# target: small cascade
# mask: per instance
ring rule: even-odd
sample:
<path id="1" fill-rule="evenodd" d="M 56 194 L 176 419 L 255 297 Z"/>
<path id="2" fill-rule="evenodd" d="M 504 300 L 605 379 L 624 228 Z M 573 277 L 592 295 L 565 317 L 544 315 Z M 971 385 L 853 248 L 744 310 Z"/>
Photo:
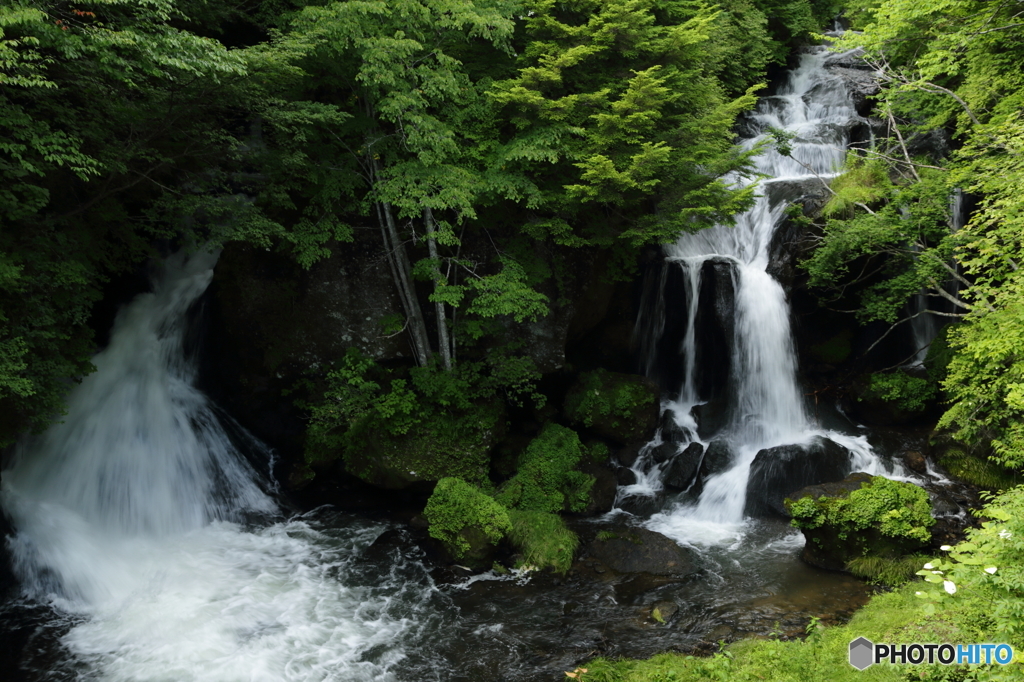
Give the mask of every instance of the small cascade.
<path id="1" fill-rule="evenodd" d="M 834 176 L 844 161 L 849 123 L 859 118 L 843 82 L 825 69 L 829 54 L 824 46 L 807 50 L 778 93 L 762 99 L 749 121 L 757 134 L 741 143 L 749 149 L 765 140 L 773 128 L 792 134 L 791 153 L 785 156 L 772 147 L 755 158 L 755 173 L 763 179 L 754 206 L 736 218 L 735 226 L 719 226 L 683 236 L 664 247 L 668 266 L 682 268 L 686 324 L 678 347 L 683 376 L 677 396 L 662 406 L 675 420 L 679 450 L 694 439 L 707 447 L 716 440 L 715 457 L 720 459 L 701 482 L 700 495 L 684 493 L 674 506 L 649 518 L 648 527 L 688 544 L 727 544 L 742 538 L 752 465 L 764 470 L 766 462 L 755 463 L 758 453 L 775 446 L 818 447 L 823 438 L 841 446 L 850 458 L 844 468 L 880 473 L 885 470 L 863 436 L 851 436 L 818 429 L 809 420 L 796 376 L 796 363 L 785 290 L 767 271 L 775 232 L 790 201 L 815 184 Z M 727 398 L 709 403 L 707 373 L 712 349 L 700 337 L 709 323 L 700 319 L 701 288 L 712 285 L 719 291 L 731 291 L 731 314 L 722 311 L 722 299 L 715 302 L 716 327 L 730 345 Z M 658 493 L 664 465 L 654 465 L 649 455 L 665 438 L 664 427 L 635 465 L 638 484 L 621 489 L 621 498 Z M 739 187 L 756 181 L 756 176 L 727 178 Z M 652 327 L 649 323 L 638 323 L 638 329 Z M 648 368 L 659 364 L 648 357 Z M 665 299 L 679 299 L 667 292 Z"/>

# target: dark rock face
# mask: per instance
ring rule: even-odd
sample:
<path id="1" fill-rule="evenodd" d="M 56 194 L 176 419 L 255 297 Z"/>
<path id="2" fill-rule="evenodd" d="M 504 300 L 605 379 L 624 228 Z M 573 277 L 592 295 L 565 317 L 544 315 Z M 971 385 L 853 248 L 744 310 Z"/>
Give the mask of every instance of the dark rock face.
<path id="1" fill-rule="evenodd" d="M 613 508 L 618 484 L 617 475 L 606 465 L 589 462 L 580 467 L 580 471 L 594 477 L 595 481 L 590 492 L 590 500 L 581 515 L 590 516 L 606 513 Z M 624 470 L 632 474 L 628 468 Z"/>
<path id="2" fill-rule="evenodd" d="M 729 410 L 725 397 L 694 406 L 691 411 L 697 423 L 699 437 L 705 440 L 713 437 L 726 427 L 729 421 Z"/>
<path id="3" fill-rule="evenodd" d="M 616 573 L 643 573 L 660 576 L 673 576 L 680 577 L 697 572 L 698 568 L 693 553 L 663 535 L 641 528 L 622 527 L 602 533 L 586 547 L 586 551 L 588 555 Z"/>
<path id="4" fill-rule="evenodd" d="M 773 233 L 769 246 L 769 263 L 767 272 L 781 284 L 789 294 L 798 275 L 797 263 L 806 256 L 815 242 L 808 238 L 808 227 L 788 218 L 784 218 Z M 773 203 L 784 201 L 788 203 L 801 205 L 805 216 L 809 217 L 818 216 L 831 195 L 823 181 L 815 177 L 810 177 L 797 180 L 770 183 L 766 188 Z"/>
<path id="5" fill-rule="evenodd" d="M 856 110 L 862 116 L 867 116 L 874 105 L 867 99 L 880 91 L 880 85 L 874 68 L 862 59 L 863 50 L 857 49 L 843 53 L 831 55 L 827 58 L 825 66 L 831 74 L 841 79 L 852 97 Z"/>
<path id="6" fill-rule="evenodd" d="M 902 454 L 902 458 L 906 466 L 913 471 L 920 474 L 924 474 L 927 470 L 927 464 L 924 456 L 920 451 L 914 450 L 903 452 Z"/>
<path id="7" fill-rule="evenodd" d="M 680 490 L 685 490 L 695 481 L 704 451 L 703 447 L 698 441 L 690 444 L 672 460 L 665 473 L 664 482 L 666 486 Z"/>
<path id="8" fill-rule="evenodd" d="M 637 477 L 634 471 L 626 467 L 620 467 L 615 470 L 615 476 L 618 486 L 627 486 L 636 484 L 637 480 Z"/>
<path id="9" fill-rule="evenodd" d="M 709 443 L 700 466 L 700 475 L 702 479 L 706 479 L 710 476 L 724 471 L 730 467 L 734 458 L 733 454 L 727 442 L 721 439 L 715 439 Z"/>
<path id="10" fill-rule="evenodd" d="M 645 446 L 647 442 L 634 442 L 619 449 L 615 454 L 617 460 L 623 467 L 632 467 L 636 462 L 639 457 L 640 453 Z"/>
<path id="11" fill-rule="evenodd" d="M 673 414 L 669 409 L 662 413 L 660 426 L 661 432 L 661 437 L 664 442 L 681 443 L 688 441 L 690 437 L 686 429 L 678 425 L 675 420 Z"/>
<path id="12" fill-rule="evenodd" d="M 850 470 L 850 454 L 845 448 L 825 438 L 816 437 L 807 444 L 783 445 L 765 449 L 758 452 L 751 466 L 747 487 L 745 514 L 753 517 L 788 516 L 782 501 L 796 490 L 809 486 L 843 479 Z"/>
<path id="13" fill-rule="evenodd" d="M 664 463 L 675 456 L 679 449 L 678 443 L 673 442 L 664 442 L 651 449 L 651 455 L 654 461 L 659 464 Z"/>

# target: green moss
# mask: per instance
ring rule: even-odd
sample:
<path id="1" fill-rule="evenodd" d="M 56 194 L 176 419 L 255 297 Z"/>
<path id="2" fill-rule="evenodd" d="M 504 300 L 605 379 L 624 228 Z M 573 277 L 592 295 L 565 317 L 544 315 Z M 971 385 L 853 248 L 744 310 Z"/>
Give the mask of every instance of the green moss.
<path id="1" fill-rule="evenodd" d="M 523 556 L 523 564 L 535 567 L 539 569 L 550 568 L 557 572 L 564 573 L 571 567 L 574 555 L 579 544 L 577 535 L 566 526 L 562 518 L 555 514 L 543 512 L 513 510 L 508 513 L 513 527 L 508 537 L 512 543 Z"/>
<path id="2" fill-rule="evenodd" d="M 827 526 L 835 530 L 842 541 L 851 536 L 869 530 L 876 530 L 883 535 L 892 538 L 926 543 L 930 538 L 928 528 L 935 523 L 930 513 L 931 507 L 927 493 L 917 485 L 873 476 L 871 482 L 856 490 L 851 491 L 846 497 L 830 498 L 823 496 L 816 499 L 809 497 L 786 501 L 786 506 L 793 518 L 792 524 L 800 529 L 811 530 Z"/>
<path id="3" fill-rule="evenodd" d="M 520 459 L 518 472 L 499 489 L 496 499 L 510 509 L 541 512 L 582 511 L 589 502 L 589 494 L 595 480 L 592 476 L 575 470 L 583 456 L 583 449 L 577 434 L 572 430 L 556 424 L 548 424 L 528 446 Z"/>
<path id="4" fill-rule="evenodd" d="M 951 446 L 939 456 L 938 463 L 956 478 L 975 485 L 983 489 L 995 491 L 1007 489 L 1022 483 L 1020 474 L 997 463 L 983 456 L 975 456 L 967 452 L 965 448 L 957 446 Z"/>
<path id="5" fill-rule="evenodd" d="M 591 443 L 587 449 L 589 458 L 592 462 L 599 463 L 604 463 L 608 461 L 610 457 L 610 450 L 606 444 L 597 440 L 596 442 Z"/>
<path id="6" fill-rule="evenodd" d="M 486 549 L 482 544 L 495 545 L 512 530 L 512 525 L 506 508 L 478 489 L 461 479 L 452 477 L 439 480 L 424 510 L 424 515 L 428 522 L 430 535 L 442 542 L 455 559 L 460 559 L 471 553 L 481 553 Z"/>
<path id="7" fill-rule="evenodd" d="M 565 413 L 569 420 L 624 442 L 641 438 L 647 429 L 653 428 L 653 421 L 657 416 L 658 394 L 641 376 L 614 373 L 600 369 L 582 374 L 567 396 L 565 403 Z"/>
<path id="8" fill-rule="evenodd" d="M 394 434 L 374 428 L 374 424 L 368 420 L 352 431 L 344 450 L 346 468 L 352 473 L 369 482 L 386 487 L 401 487 L 403 483 L 420 480 L 431 481 L 447 477 L 458 477 L 476 484 L 485 482 L 490 463 L 490 446 L 503 423 L 504 412 L 500 403 L 489 400 L 466 411 L 448 412 L 438 411 L 426 414 L 416 428 L 405 434 Z"/>
<path id="9" fill-rule="evenodd" d="M 851 345 L 852 333 L 848 328 L 843 330 L 834 336 L 821 343 L 810 346 L 809 351 L 813 358 L 819 362 L 831 364 L 837 364 L 843 362 L 848 359 L 852 349 Z"/>

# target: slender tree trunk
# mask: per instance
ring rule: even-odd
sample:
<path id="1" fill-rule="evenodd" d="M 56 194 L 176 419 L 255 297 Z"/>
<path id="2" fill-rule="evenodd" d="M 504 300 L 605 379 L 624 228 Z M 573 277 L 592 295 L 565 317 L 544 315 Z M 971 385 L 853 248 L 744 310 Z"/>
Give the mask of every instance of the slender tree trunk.
<path id="1" fill-rule="evenodd" d="M 418 366 L 427 366 L 431 353 L 426 326 L 413 284 L 410 264 L 404 246 L 399 236 L 391 206 L 385 202 L 376 202 L 376 211 L 393 277 L 405 312 L 412 347 Z M 373 160 L 373 173 L 375 182 L 378 174 L 378 164 Z"/>
<path id="2" fill-rule="evenodd" d="M 452 368 L 452 352 L 447 325 L 445 306 L 442 301 L 435 301 L 435 309 L 437 321 L 438 344 L 444 369 L 449 372 Z M 441 281 L 442 277 L 438 264 L 438 252 L 435 234 L 435 224 L 431 208 L 424 208 L 423 217 L 426 231 L 429 255 L 433 263 L 433 271 L 435 292 Z"/>

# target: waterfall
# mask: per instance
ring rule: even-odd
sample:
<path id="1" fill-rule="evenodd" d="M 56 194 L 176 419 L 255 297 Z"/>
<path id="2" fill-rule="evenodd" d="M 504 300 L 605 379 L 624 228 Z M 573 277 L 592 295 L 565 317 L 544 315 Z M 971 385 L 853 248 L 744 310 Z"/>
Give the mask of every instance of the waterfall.
<path id="1" fill-rule="evenodd" d="M 680 345 L 684 376 L 678 396 L 663 405 L 673 415 L 687 415 L 707 398 L 700 394 L 698 373 L 702 370 L 696 320 L 698 298 L 708 262 L 728 263 L 734 296 L 731 332 L 730 401 L 725 425 L 715 436 L 727 441 L 734 454 L 731 466 L 706 480 L 697 503 L 683 501 L 649 519 L 648 526 L 683 542 L 700 544 L 730 542 L 742 537 L 744 503 L 751 464 L 759 451 L 770 446 L 808 442 L 815 435 L 826 436 L 851 452 L 851 464 L 859 469 L 881 474 L 880 466 L 865 438 L 815 430 L 806 414 L 802 393 L 796 379 L 796 363 L 785 290 L 767 271 L 773 237 L 788 204 L 806 183 L 821 183 L 834 176 L 844 161 L 849 123 L 859 117 L 843 82 L 825 69 L 829 54 L 824 46 L 804 51 L 800 62 L 776 94 L 763 98 L 750 118 L 757 134 L 741 143 L 748 149 L 764 141 L 773 128 L 794 135 L 789 156 L 770 148 L 755 158 L 755 176 L 730 176 L 727 181 L 742 187 L 763 177 L 754 206 L 736 218 L 734 226 L 721 225 L 692 234 L 683 234 L 676 242 L 665 246 L 666 260 L 683 269 L 688 323 Z M 661 487 L 656 481 L 659 471 L 641 456 L 637 466 L 638 484 L 622 491 L 626 494 L 650 494 Z"/>
<path id="2" fill-rule="evenodd" d="M 194 387 L 196 366 L 186 347 L 187 313 L 211 280 L 216 254 L 202 252 L 168 258 L 150 293 L 140 295 L 119 314 L 109 346 L 92 360 L 97 370 L 70 391 L 64 422 L 19 446 L 11 466 L 3 472 L 2 503 L 17 532 L 8 542 L 26 595 L 54 606 L 56 620 L 72 624 L 61 640 L 76 678 L 131 681 L 386 680 L 403 656 L 404 641 L 419 626 L 411 615 L 432 597 L 429 584 L 403 577 L 401 560 L 385 575 L 350 585 L 344 580 L 360 551 L 382 532 L 379 524 L 351 522 L 337 529 L 303 517 L 282 521 L 265 481 L 231 441 L 208 399 Z"/>

